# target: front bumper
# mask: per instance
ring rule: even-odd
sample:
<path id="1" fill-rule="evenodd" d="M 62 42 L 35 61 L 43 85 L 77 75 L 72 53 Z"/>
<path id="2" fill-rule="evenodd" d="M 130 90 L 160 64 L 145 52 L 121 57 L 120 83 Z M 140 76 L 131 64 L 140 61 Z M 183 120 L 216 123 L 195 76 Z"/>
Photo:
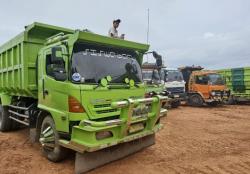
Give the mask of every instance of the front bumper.
<path id="1" fill-rule="evenodd" d="M 121 113 L 119 119 L 108 120 L 106 121 L 102 121 L 82 120 L 78 126 L 73 126 L 72 130 L 71 139 L 70 141 L 64 140 L 60 140 L 59 144 L 67 148 L 69 148 L 81 153 L 86 152 L 84 151 L 91 152 L 96 151 L 102 149 L 122 143 L 132 141 L 155 133 L 160 130 L 162 126 L 160 122 L 161 117 L 165 116 L 168 110 L 161 108 L 162 103 L 166 101 L 167 97 L 157 95 L 151 98 L 139 99 L 129 99 L 124 101 L 114 102 L 112 104 L 112 108 L 121 108 Z M 146 115 L 139 116 L 133 117 L 133 109 L 140 104 L 151 104 L 151 111 Z M 111 133 L 112 136 L 106 138 L 100 139 L 97 138 L 97 133 L 102 132 Z"/>
<path id="2" fill-rule="evenodd" d="M 168 96 L 171 100 L 178 101 L 184 101 L 186 98 L 186 93 L 175 93 L 177 94 L 173 93 L 175 94 L 168 94 Z"/>
<path id="3" fill-rule="evenodd" d="M 229 96 L 230 95 L 224 94 L 226 95 L 218 95 L 210 96 L 209 99 L 207 99 L 204 101 L 208 103 L 215 102 L 222 102 L 228 100 Z"/>

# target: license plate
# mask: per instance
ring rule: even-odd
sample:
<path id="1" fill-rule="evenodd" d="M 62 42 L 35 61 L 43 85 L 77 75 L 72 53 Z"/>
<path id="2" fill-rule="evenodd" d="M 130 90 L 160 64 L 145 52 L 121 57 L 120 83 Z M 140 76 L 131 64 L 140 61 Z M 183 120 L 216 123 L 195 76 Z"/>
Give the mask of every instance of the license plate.
<path id="1" fill-rule="evenodd" d="M 178 95 L 174 95 L 174 98 L 178 98 L 180 96 Z"/>
<path id="2" fill-rule="evenodd" d="M 139 123 L 131 125 L 129 129 L 129 133 L 134 133 L 140 131 L 144 129 L 144 124 L 142 123 Z"/>

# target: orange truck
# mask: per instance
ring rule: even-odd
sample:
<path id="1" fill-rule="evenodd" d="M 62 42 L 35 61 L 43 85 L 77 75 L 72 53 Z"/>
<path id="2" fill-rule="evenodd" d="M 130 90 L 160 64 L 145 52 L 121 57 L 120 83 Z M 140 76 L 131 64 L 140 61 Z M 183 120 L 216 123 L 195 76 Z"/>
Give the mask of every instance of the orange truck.
<path id="1" fill-rule="evenodd" d="M 187 67 L 183 67 L 179 68 L 183 75 L 184 79 L 186 82 L 187 101 L 189 105 L 194 106 L 201 106 L 205 104 L 212 106 L 215 106 L 221 103 L 225 100 L 227 100 L 230 94 L 230 92 L 225 85 L 225 82 L 223 78 L 220 74 L 215 71 L 207 70 L 203 70 L 203 68 L 199 66 L 185 66 Z"/>

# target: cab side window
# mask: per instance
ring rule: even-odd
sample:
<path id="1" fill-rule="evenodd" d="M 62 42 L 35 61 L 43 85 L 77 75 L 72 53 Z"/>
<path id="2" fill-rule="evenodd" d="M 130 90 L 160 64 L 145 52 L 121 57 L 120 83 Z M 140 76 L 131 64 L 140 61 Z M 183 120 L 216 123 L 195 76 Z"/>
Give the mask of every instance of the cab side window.
<path id="1" fill-rule="evenodd" d="M 208 83 L 208 78 L 205 76 L 196 76 L 196 84 L 207 85 Z"/>
<path id="2" fill-rule="evenodd" d="M 59 59 L 59 60 L 53 62 L 52 59 L 53 61 L 52 56 L 52 54 L 47 54 L 46 57 L 46 72 L 47 76 L 51 77 L 56 80 L 59 81 L 64 81 L 68 78 L 67 77 L 65 69 L 65 63 L 63 59 Z"/>
<path id="3" fill-rule="evenodd" d="M 47 54 L 46 57 L 46 74 L 49 76 L 53 77 L 53 64 L 51 62 L 51 54 Z"/>

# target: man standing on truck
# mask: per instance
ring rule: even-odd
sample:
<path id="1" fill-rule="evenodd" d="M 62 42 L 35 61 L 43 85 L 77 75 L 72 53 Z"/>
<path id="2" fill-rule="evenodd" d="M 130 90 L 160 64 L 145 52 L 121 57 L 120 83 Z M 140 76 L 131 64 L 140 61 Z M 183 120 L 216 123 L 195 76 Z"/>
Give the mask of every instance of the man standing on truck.
<path id="1" fill-rule="evenodd" d="M 118 28 L 121 21 L 120 19 L 117 19 L 113 21 L 113 26 L 109 29 L 108 34 L 110 37 L 124 39 L 124 35 L 125 36 L 123 33 L 120 37 L 118 34 L 118 32 L 117 28 Z"/>

